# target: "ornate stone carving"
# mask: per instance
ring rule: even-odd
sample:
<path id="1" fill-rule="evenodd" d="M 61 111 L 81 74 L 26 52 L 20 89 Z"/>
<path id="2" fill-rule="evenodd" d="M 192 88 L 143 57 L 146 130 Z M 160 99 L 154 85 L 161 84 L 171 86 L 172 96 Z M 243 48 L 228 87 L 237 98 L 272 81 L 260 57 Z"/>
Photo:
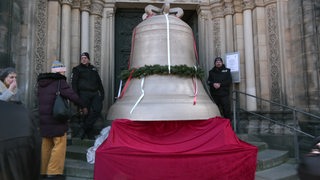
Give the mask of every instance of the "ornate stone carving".
<path id="1" fill-rule="evenodd" d="M 253 0 L 243 0 L 243 10 L 252 9 L 254 8 L 255 4 Z"/>
<path id="2" fill-rule="evenodd" d="M 230 15 L 234 14 L 234 10 L 233 3 L 231 2 L 226 2 L 224 8 L 225 6 L 224 11 L 224 15 Z"/>
<path id="3" fill-rule="evenodd" d="M 208 20 L 210 11 L 207 9 L 201 7 L 200 6 L 197 10 L 198 15 L 200 20 Z"/>
<path id="4" fill-rule="evenodd" d="M 47 4 L 48 0 L 37 0 L 36 3 L 36 9 L 37 9 L 35 17 L 35 25 L 36 23 L 35 30 L 35 39 L 34 52 L 33 50 L 34 55 L 34 59 L 33 59 L 31 64 L 34 65 L 33 69 L 33 73 L 31 78 L 31 82 L 35 85 L 36 85 L 37 79 L 38 74 L 46 71 L 46 52 L 47 36 L 46 32 L 47 28 L 47 9 L 48 5 Z M 31 104 L 35 107 L 33 108 L 37 108 L 37 105 L 36 98 L 31 98 L 32 103 Z M 36 97 L 36 92 L 35 90 L 33 95 L 32 93 L 32 97 Z"/>
<path id="5" fill-rule="evenodd" d="M 214 41 L 214 49 L 215 47 L 214 51 L 216 56 L 220 56 L 221 54 L 221 42 L 220 35 L 221 37 L 220 32 L 220 19 L 218 18 L 216 19 L 214 19 L 213 22 L 214 28 L 212 29 L 214 29 L 213 33 Z"/>
<path id="6" fill-rule="evenodd" d="M 271 86 L 271 100 L 276 102 L 280 102 L 281 98 L 280 96 L 281 88 L 280 90 L 281 79 L 281 75 L 280 70 L 281 70 L 279 46 L 278 27 L 277 12 L 276 5 L 271 5 L 267 7 L 266 6 L 267 20 L 268 37 L 269 53 L 270 70 Z"/>
<path id="7" fill-rule="evenodd" d="M 98 16 L 95 18 L 94 27 L 95 34 L 94 39 L 94 59 L 95 65 L 100 72 L 101 66 L 101 38 L 102 38 L 101 34 L 102 22 L 102 18 Z"/>
<path id="8" fill-rule="evenodd" d="M 41 72 L 45 71 L 46 65 L 46 60 L 45 62 L 46 56 L 46 48 L 47 36 L 46 32 L 47 24 L 47 1 L 45 0 L 38 0 L 37 4 L 36 19 L 36 34 L 35 32 L 36 39 L 35 52 L 34 50 L 35 56 L 34 65 L 35 65 L 34 69 L 35 69 L 34 73 L 35 73 L 34 77 L 38 77 L 36 76 Z"/>
<path id="9" fill-rule="evenodd" d="M 241 13 L 243 9 L 243 8 L 241 0 L 235 0 L 233 1 L 234 11 L 237 13 Z"/>
<path id="10" fill-rule="evenodd" d="M 224 10 L 222 6 L 216 6 L 218 7 L 213 7 L 211 10 L 213 19 L 217 18 L 224 17 Z"/>
<path id="11" fill-rule="evenodd" d="M 61 0 L 61 4 L 65 4 L 72 5 L 73 1 L 74 0 Z"/>
<path id="12" fill-rule="evenodd" d="M 92 3 L 91 6 L 91 13 L 95 15 L 102 16 L 103 10 L 103 4 L 102 4 L 95 2 L 96 3 Z"/>
<path id="13" fill-rule="evenodd" d="M 86 11 L 90 12 L 91 1 L 89 0 L 81 0 L 81 9 L 82 11 Z"/>
<path id="14" fill-rule="evenodd" d="M 81 6 L 80 0 L 73 0 L 73 4 L 72 7 L 75 8 L 80 8 Z"/>

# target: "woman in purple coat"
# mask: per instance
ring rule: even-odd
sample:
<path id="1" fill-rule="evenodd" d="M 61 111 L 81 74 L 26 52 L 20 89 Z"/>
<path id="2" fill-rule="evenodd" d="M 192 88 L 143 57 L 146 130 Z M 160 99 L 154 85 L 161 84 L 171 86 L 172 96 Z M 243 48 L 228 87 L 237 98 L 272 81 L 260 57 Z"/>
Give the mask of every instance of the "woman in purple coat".
<path id="1" fill-rule="evenodd" d="M 38 95 L 39 107 L 40 127 L 40 131 L 42 139 L 41 168 L 41 174 L 44 179 L 64 179 L 63 173 L 64 169 L 65 158 L 67 141 L 67 135 L 68 126 L 67 122 L 62 122 L 54 119 L 52 112 L 58 86 L 60 80 L 60 92 L 63 97 L 71 101 L 82 108 L 83 113 L 86 114 L 87 113 L 87 109 L 82 101 L 79 97 L 66 82 L 66 77 L 64 75 L 66 68 L 62 63 L 58 61 L 54 61 L 52 66 L 51 73 L 43 73 L 39 74 L 38 79 Z"/>

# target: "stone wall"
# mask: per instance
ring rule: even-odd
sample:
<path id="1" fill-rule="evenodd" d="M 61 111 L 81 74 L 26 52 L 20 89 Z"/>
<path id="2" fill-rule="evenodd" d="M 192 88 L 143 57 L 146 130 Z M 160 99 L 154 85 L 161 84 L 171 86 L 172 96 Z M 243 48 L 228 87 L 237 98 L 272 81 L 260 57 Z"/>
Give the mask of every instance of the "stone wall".
<path id="1" fill-rule="evenodd" d="M 292 101 L 288 102 L 292 105 L 311 112 L 318 114 L 319 110 L 320 81 L 319 80 L 320 75 L 319 66 L 319 47 L 319 32 L 318 28 L 320 25 L 319 16 L 320 10 L 318 1 L 312 0 L 293 0 L 289 4 L 289 26 L 291 45 L 290 61 L 286 65 L 293 67 L 291 73 L 286 75 L 288 78 L 292 78 L 292 84 L 293 93 L 291 97 L 287 97 Z"/>

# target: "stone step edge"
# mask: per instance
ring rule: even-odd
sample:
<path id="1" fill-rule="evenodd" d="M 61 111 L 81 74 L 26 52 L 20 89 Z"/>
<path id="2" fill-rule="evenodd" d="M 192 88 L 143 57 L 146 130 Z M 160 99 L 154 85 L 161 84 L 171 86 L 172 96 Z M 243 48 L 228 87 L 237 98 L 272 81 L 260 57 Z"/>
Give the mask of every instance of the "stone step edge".
<path id="1" fill-rule="evenodd" d="M 265 170 L 271 168 L 275 167 L 285 162 L 289 159 L 289 153 L 288 151 L 284 151 L 271 149 L 268 149 L 258 152 L 257 161 L 257 171 Z"/>

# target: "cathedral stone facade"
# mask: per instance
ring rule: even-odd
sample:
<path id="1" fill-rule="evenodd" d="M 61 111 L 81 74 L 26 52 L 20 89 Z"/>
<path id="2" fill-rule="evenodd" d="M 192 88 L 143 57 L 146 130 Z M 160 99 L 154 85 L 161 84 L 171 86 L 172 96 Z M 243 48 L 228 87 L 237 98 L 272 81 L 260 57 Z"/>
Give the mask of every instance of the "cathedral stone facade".
<path id="1" fill-rule="evenodd" d="M 320 62 L 319 54 L 320 50 L 320 2 L 316 0 L 174 0 L 170 1 L 171 7 L 181 7 L 185 12 L 184 19 L 194 31 L 199 57 L 200 66 L 207 72 L 212 68 L 214 58 L 221 55 L 224 59 L 226 54 L 235 52 L 239 53 L 240 82 L 234 84 L 234 89 L 262 98 L 302 109 L 310 112 L 319 114 Z M 25 101 L 30 108 L 35 108 L 37 104 L 35 92 L 37 74 L 50 71 L 51 63 L 55 60 L 61 60 L 68 69 L 67 76 L 70 81 L 71 68 L 78 64 L 80 52 L 86 51 L 90 53 L 92 64 L 98 67 L 106 92 L 104 107 L 105 114 L 113 103 L 117 94 L 119 83 L 118 77 L 120 70 L 125 68 L 130 54 L 132 29 L 141 22 L 145 7 L 150 4 L 160 8 L 165 1 L 131 0 L 29 0 L 1 0 L 0 5 L 0 68 L 11 66 L 16 67 L 19 73 L 19 86 L 25 93 Z M 261 103 L 254 98 L 241 98 L 240 105 L 251 111 L 273 109 L 269 105 Z"/>

